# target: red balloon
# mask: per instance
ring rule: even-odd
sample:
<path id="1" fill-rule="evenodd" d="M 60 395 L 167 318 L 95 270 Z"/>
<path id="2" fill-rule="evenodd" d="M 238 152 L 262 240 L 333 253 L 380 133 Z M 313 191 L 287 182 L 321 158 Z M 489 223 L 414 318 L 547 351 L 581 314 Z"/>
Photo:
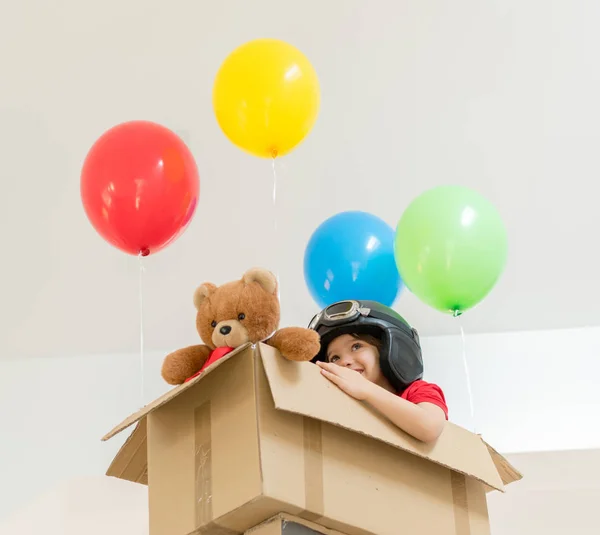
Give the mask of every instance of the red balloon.
<path id="1" fill-rule="evenodd" d="M 145 256 L 159 251 L 176 239 L 188 226 L 194 214 L 198 199 L 200 186 L 197 165 L 188 147 L 174 132 L 158 124 L 146 121 L 132 121 L 117 125 L 104 133 L 94 144 L 86 156 L 81 175 L 81 196 L 86 214 L 96 231 L 108 242 L 126 253 Z"/>

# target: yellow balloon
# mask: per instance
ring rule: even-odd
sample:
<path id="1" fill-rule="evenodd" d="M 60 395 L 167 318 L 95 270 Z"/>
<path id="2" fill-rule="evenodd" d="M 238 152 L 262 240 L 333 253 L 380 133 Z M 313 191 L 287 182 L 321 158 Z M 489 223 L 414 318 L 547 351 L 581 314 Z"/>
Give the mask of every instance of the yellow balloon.
<path id="1" fill-rule="evenodd" d="M 270 158 L 284 155 L 296 147 L 312 129 L 318 115 L 320 104 L 320 89 L 317 74 L 309 61 L 298 49 L 283 41 L 272 39 L 258 39 L 240 46 L 227 57 L 218 71 L 213 88 L 213 105 L 219 125 L 231 142 L 240 148 L 256 156 Z"/>

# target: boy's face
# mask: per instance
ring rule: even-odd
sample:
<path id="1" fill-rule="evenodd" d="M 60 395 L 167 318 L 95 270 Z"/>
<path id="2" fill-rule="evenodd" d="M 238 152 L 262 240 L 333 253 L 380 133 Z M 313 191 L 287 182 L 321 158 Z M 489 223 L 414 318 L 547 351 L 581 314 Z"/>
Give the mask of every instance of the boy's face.
<path id="1" fill-rule="evenodd" d="M 327 352 L 327 358 L 328 362 L 344 367 L 349 368 L 362 374 L 366 379 L 389 390 L 389 383 L 382 373 L 379 363 L 379 353 L 376 347 L 362 340 L 356 338 L 348 334 L 344 334 L 336 338 L 329 344 Z"/>

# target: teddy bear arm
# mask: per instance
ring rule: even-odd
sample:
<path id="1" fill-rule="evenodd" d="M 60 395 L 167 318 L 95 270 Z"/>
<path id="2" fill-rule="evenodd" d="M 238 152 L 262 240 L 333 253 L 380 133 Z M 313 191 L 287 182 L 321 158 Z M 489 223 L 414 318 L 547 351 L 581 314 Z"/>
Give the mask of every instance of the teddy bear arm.
<path id="1" fill-rule="evenodd" d="M 308 361 L 318 354 L 320 347 L 319 335 L 315 331 L 299 327 L 287 327 L 277 331 L 266 343 L 279 350 L 283 357 L 289 360 L 296 361 Z"/>
<path id="2" fill-rule="evenodd" d="M 167 355 L 163 362 L 161 373 L 162 377 L 168 384 L 175 385 L 184 383 L 186 379 L 190 377 L 199 371 L 210 356 L 211 350 L 208 346 L 201 344 L 186 347 L 175 351 Z"/>

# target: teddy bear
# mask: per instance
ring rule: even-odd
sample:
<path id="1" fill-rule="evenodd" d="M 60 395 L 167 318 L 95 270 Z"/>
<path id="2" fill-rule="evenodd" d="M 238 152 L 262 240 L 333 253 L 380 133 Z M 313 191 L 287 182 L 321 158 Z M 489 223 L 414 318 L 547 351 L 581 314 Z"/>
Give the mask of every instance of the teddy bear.
<path id="1" fill-rule="evenodd" d="M 248 342 L 253 343 L 264 342 L 280 351 L 284 358 L 295 361 L 310 361 L 320 350 L 319 336 L 315 331 L 298 327 L 290 327 L 278 329 L 280 318 L 280 308 L 277 279 L 270 271 L 260 268 L 252 268 L 245 272 L 241 279 L 226 283 L 218 287 L 212 283 L 207 282 L 198 287 L 194 293 L 193 302 L 196 309 L 196 327 L 203 344 L 194 345 L 174 351 L 165 357 L 161 371 L 162 378 L 169 384 L 175 385 L 181 384 L 196 376 L 211 364 L 232 350 Z"/>

